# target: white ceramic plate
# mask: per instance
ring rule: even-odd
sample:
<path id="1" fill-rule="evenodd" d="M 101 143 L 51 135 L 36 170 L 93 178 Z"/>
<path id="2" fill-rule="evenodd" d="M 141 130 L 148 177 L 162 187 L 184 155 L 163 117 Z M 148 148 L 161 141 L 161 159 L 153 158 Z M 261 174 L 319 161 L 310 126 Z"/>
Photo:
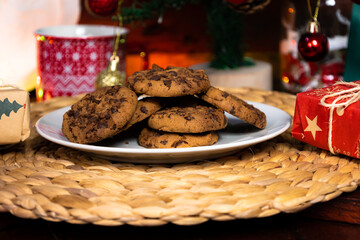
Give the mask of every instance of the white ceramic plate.
<path id="1" fill-rule="evenodd" d="M 67 140 L 62 133 L 61 128 L 63 115 L 70 107 L 61 108 L 42 117 L 36 124 L 36 129 L 40 135 L 48 140 L 58 144 L 94 154 L 100 157 L 111 160 L 136 163 L 174 163 L 187 162 L 205 159 L 212 159 L 231 154 L 236 152 L 243 148 L 268 140 L 277 136 L 287 130 L 290 126 L 291 118 L 287 113 L 277 108 L 268 105 L 252 102 L 248 102 L 265 113 L 267 117 L 267 125 L 265 129 L 260 130 L 229 114 L 225 115 L 229 118 L 229 124 L 226 129 L 219 131 L 219 140 L 216 144 L 209 146 L 186 148 L 158 149 L 149 149 L 139 146 L 137 142 L 136 134 L 120 134 L 110 139 L 108 139 L 96 144 L 81 144 L 73 143 Z"/>

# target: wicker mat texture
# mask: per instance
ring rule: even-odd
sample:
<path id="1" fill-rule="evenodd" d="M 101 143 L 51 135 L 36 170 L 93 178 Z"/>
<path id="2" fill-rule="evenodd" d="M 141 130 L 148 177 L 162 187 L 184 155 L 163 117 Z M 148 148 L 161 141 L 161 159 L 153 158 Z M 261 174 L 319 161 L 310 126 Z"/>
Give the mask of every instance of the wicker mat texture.
<path id="1" fill-rule="evenodd" d="M 359 160 L 339 156 L 333 156 L 328 152 L 298 142 L 291 138 L 290 129 L 275 139 L 244 149 L 233 155 L 214 160 L 172 165 L 141 165 L 108 161 L 89 156 L 81 152 L 51 143 L 39 136 L 33 128 L 30 139 L 11 148 L 1 150 L 0 159 L 0 211 L 8 211 L 21 218 L 41 218 L 51 221 L 64 221 L 76 224 L 90 223 L 109 226 L 126 224 L 140 226 L 153 226 L 162 225 L 170 222 L 179 225 L 194 225 L 210 220 L 224 221 L 233 219 L 266 217 L 282 212 L 296 212 L 319 202 L 328 201 L 345 192 L 355 191 L 360 181 Z M 269 104 L 284 110 L 293 116 L 295 101 L 295 96 L 286 93 L 274 92 L 244 88 L 239 89 L 224 89 L 244 99 Z M 33 124 L 40 117 L 58 108 L 72 104 L 81 97 L 71 98 L 55 98 L 43 103 L 32 103 L 31 107 Z"/>

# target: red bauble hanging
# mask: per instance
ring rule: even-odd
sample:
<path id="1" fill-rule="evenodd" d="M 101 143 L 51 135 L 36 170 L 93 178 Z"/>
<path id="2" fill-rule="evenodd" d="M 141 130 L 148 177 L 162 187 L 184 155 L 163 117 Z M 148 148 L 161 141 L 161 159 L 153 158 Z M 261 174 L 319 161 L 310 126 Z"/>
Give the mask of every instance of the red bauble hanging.
<path id="1" fill-rule="evenodd" d="M 263 8 L 270 3 L 270 0 L 225 0 L 228 6 L 232 8 L 238 12 L 246 14 L 254 13 L 254 12 Z"/>
<path id="2" fill-rule="evenodd" d="M 85 6 L 88 12 L 93 15 L 102 16 L 109 16 L 115 13 L 116 10 L 118 5 L 118 0 L 86 0 L 85 2 Z"/>
<path id="3" fill-rule="evenodd" d="M 308 30 L 306 33 L 302 34 L 299 40 L 298 45 L 298 51 L 305 61 L 313 62 L 315 61 L 319 61 L 325 58 L 329 50 L 329 45 L 327 37 L 323 35 L 323 34 L 319 32 L 319 26 L 318 22 L 314 21 L 311 21 L 308 26 Z"/>

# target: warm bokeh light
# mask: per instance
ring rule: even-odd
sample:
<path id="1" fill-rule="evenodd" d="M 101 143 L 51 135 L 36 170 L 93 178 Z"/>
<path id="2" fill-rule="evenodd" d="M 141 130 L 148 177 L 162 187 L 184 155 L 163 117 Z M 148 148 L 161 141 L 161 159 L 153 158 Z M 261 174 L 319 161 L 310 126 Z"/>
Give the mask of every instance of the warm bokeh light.
<path id="1" fill-rule="evenodd" d="M 296 11 L 292 8 L 288 8 L 288 12 L 291 14 L 295 12 Z"/>
<path id="2" fill-rule="evenodd" d="M 38 95 L 39 99 L 42 99 L 43 97 L 43 89 L 39 89 L 38 91 Z"/>
<path id="3" fill-rule="evenodd" d="M 52 98 L 52 96 L 48 90 L 44 95 L 44 100 L 48 100 Z"/>
<path id="4" fill-rule="evenodd" d="M 42 83 L 41 78 L 40 76 L 37 76 L 36 81 L 36 101 L 38 102 L 42 102 L 44 100 L 44 96 L 42 95 L 44 95 Z"/>
<path id="5" fill-rule="evenodd" d="M 44 41 L 45 40 L 45 36 L 39 35 L 37 35 L 36 38 L 37 41 Z"/>
<path id="6" fill-rule="evenodd" d="M 283 82 L 285 83 L 289 83 L 289 78 L 287 76 L 283 76 L 282 79 Z"/>
<path id="7" fill-rule="evenodd" d="M 147 56 L 146 55 L 146 53 L 144 52 L 140 52 L 140 56 L 143 57 Z"/>

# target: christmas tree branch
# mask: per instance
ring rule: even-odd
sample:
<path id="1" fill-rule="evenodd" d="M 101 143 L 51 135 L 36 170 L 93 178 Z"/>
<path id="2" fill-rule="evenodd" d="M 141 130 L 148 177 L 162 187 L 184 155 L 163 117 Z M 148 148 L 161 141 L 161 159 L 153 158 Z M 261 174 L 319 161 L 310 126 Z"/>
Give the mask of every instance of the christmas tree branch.
<path id="1" fill-rule="evenodd" d="M 200 0 L 166 0 L 168 1 L 160 0 L 155 0 L 151 1 L 136 1 L 129 7 L 124 7 L 122 10 L 122 14 L 124 19 L 124 23 L 144 22 L 151 19 L 161 16 L 166 10 L 171 8 L 179 10 L 183 8 L 183 6 L 189 3 L 198 3 Z"/>
<path id="2" fill-rule="evenodd" d="M 140 22 L 145 23 L 146 20 L 157 18 L 163 15 L 166 10 L 171 8 L 179 10 L 183 8 L 187 4 L 203 4 L 207 12 L 208 29 L 213 38 L 213 51 L 215 58 L 211 61 L 210 66 L 219 69 L 233 69 L 249 63 L 244 60 L 243 26 L 243 14 L 237 12 L 232 8 L 227 5 L 227 3 L 222 0 L 154 0 L 150 1 L 135 1 L 130 7 L 121 9 L 124 23 L 133 23 Z"/>
<path id="3" fill-rule="evenodd" d="M 206 7 L 207 13 L 208 29 L 213 38 L 213 51 L 215 58 L 211 61 L 210 66 L 219 69 L 229 69 L 236 68 L 243 65 L 244 56 L 243 29 L 243 15 L 235 11 L 219 0 L 211 0 L 209 1 L 204 1 Z"/>

